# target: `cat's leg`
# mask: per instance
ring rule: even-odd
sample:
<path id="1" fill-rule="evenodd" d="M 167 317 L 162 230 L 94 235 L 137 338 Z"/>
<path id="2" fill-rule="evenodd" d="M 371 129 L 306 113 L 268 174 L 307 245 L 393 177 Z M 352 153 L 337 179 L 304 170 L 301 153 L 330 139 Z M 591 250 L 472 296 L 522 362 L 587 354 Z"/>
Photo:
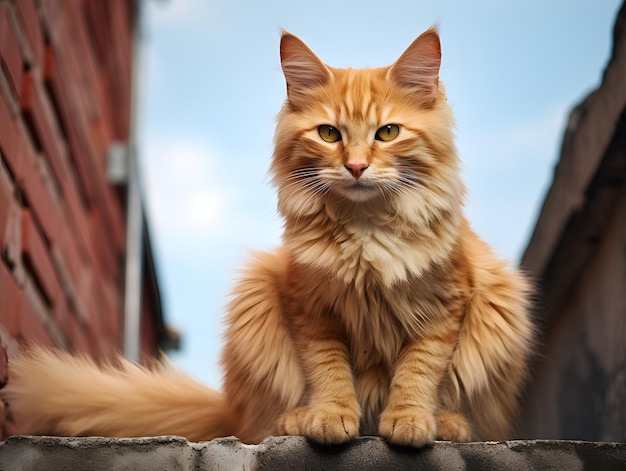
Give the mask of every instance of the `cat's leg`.
<path id="1" fill-rule="evenodd" d="M 378 434 L 394 444 L 419 447 L 435 440 L 438 436 L 437 428 L 438 422 L 436 414 L 439 409 L 439 386 L 448 368 L 453 353 L 457 327 L 454 322 L 447 322 L 439 332 L 433 331 L 432 335 L 420 338 L 405 346 L 397 362 L 392 379 L 389 401 L 380 418 Z"/>
<path id="2" fill-rule="evenodd" d="M 345 332 L 336 315 L 325 307 L 328 294 L 328 276 L 320 274 L 309 267 L 293 264 L 289 268 L 288 285 L 285 291 L 289 292 L 287 307 L 291 330 L 297 350 L 306 385 L 306 400 L 297 408 L 282 415 L 278 423 L 279 433 L 303 435 L 315 442 L 325 444 L 334 444 L 347 442 L 357 436 L 359 432 L 360 411 Z"/>
<path id="3" fill-rule="evenodd" d="M 325 444 L 336 444 L 346 442 L 356 437 L 359 432 L 360 408 L 358 403 L 345 340 L 330 316 L 324 316 L 315 322 L 311 322 L 309 315 L 308 322 L 294 322 L 294 328 L 303 369 L 307 378 L 308 392 L 307 405 L 289 411 L 282 415 L 278 422 L 278 433 L 293 435 L 303 435 L 315 442 Z"/>
<path id="4" fill-rule="evenodd" d="M 222 359 L 225 374 L 223 390 L 226 398 L 230 403 L 236 418 L 233 434 L 246 443 L 257 443 L 267 436 L 279 434 L 276 428 L 277 418 L 284 412 L 293 408 L 301 402 L 305 387 L 297 352 L 283 310 L 283 287 L 288 258 L 282 250 L 274 253 L 257 252 L 253 254 L 251 260 L 241 273 L 234 287 L 226 321 L 225 343 Z"/>

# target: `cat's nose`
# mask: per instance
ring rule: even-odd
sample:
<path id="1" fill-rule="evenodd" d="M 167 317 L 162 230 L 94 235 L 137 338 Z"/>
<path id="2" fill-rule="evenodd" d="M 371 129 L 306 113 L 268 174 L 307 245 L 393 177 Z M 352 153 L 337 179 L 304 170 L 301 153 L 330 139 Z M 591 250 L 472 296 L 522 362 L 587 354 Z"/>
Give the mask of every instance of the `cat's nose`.
<path id="1" fill-rule="evenodd" d="M 355 179 L 359 179 L 364 171 L 368 168 L 368 164 L 364 162 L 349 162 L 343 166 L 352 174 L 352 175 Z"/>

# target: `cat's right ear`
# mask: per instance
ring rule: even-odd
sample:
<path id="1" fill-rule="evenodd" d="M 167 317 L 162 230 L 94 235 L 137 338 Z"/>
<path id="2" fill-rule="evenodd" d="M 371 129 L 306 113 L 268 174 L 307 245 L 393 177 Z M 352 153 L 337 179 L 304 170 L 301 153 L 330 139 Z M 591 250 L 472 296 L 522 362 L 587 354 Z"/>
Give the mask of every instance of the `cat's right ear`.
<path id="1" fill-rule="evenodd" d="M 439 72 L 441 61 L 441 52 L 440 41 L 437 28 L 433 27 L 424 32 L 416 39 L 390 68 L 387 77 L 404 87 L 414 92 L 415 96 L 427 102 L 436 99 L 439 81 Z"/>
<path id="2" fill-rule="evenodd" d="M 304 42 L 297 37 L 283 30 L 280 45 L 281 66 L 286 80 L 288 101 L 294 102 L 304 95 L 311 89 L 326 84 L 330 79 L 332 74 L 328 67 L 308 48 Z"/>

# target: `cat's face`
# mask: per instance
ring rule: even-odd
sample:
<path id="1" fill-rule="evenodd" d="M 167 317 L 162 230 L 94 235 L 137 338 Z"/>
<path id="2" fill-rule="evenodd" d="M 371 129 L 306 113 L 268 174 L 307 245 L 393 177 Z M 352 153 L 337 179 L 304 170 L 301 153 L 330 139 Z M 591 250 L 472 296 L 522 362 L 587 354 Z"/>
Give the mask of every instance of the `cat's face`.
<path id="1" fill-rule="evenodd" d="M 279 203 L 283 214 L 305 214 L 316 211 L 329 199 L 357 204 L 401 204 L 404 199 L 424 207 L 427 200 L 446 198 L 449 186 L 458 174 L 452 134 L 452 116 L 438 78 L 440 59 L 439 39 L 435 30 L 429 30 L 418 38 L 393 66 L 373 69 L 336 69 L 324 64 L 295 36 L 284 33 L 281 44 L 281 60 L 287 83 L 288 99 L 278 119 L 275 156 L 272 168 L 279 191 Z"/>

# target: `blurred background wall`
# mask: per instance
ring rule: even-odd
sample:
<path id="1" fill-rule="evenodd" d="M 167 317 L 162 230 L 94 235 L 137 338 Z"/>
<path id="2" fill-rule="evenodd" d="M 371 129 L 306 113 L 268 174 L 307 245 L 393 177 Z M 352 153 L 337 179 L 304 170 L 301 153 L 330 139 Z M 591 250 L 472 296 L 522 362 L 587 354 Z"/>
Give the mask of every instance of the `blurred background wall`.
<path id="1" fill-rule="evenodd" d="M 602 84 L 573 109 L 563 139 L 560 158 L 555 168 L 554 177 L 529 244 L 522 258 L 522 266 L 535 277 L 539 289 L 537 297 L 537 319 L 542 335 L 540 352 L 533 368 L 528 400 L 522 415 L 522 435 L 526 437 L 577 439 L 600 441 L 626 441 L 626 4 L 623 4 L 614 25 L 612 56 L 604 72 Z"/>
<path id="2" fill-rule="evenodd" d="M 133 65 L 134 40 L 139 11 L 137 2 L 122 0 L 20 0 L 12 1 L 0 0 L 0 386 L 7 382 L 7 357 L 16 354 L 20 344 L 29 343 L 57 347 L 88 354 L 101 361 L 123 348 L 127 242 L 128 156 L 132 153 Z M 148 234 L 140 211 L 138 216 L 139 258 L 142 264 L 138 289 L 143 298 L 139 336 L 136 340 L 143 358 L 154 357 L 166 336 Z M 5 436 L 11 432 L 10 412 L 3 403 L 0 413 L 1 434 Z M 109 168 L 117 161 L 118 172 Z"/>

